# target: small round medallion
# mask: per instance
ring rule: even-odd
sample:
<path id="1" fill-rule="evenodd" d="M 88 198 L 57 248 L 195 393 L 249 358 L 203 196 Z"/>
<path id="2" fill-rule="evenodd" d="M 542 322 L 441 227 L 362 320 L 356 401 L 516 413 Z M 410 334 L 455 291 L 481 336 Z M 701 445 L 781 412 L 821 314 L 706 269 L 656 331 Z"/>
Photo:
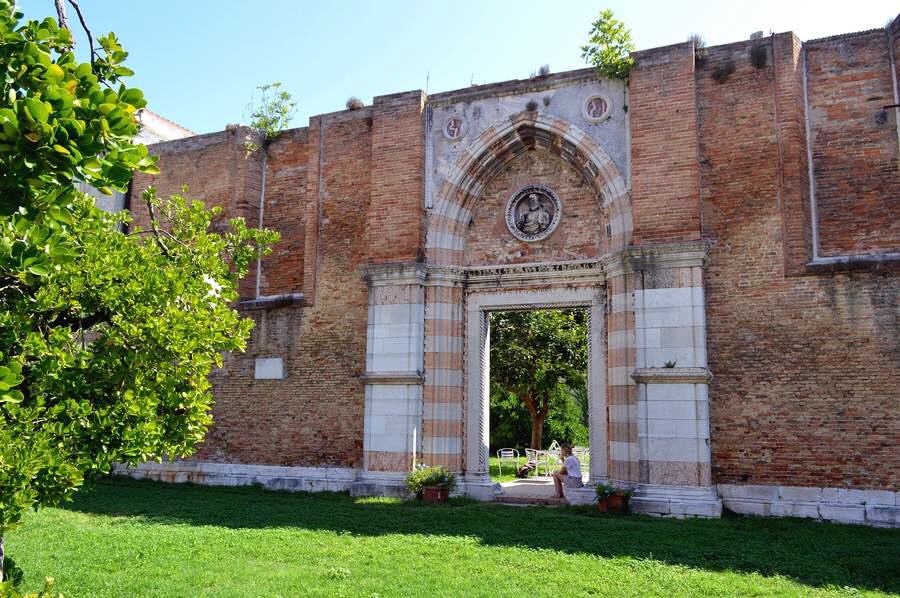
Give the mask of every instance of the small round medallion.
<path id="1" fill-rule="evenodd" d="M 465 119 L 458 115 L 453 115 L 446 120 L 443 128 L 443 132 L 446 138 L 452 141 L 456 141 L 465 136 L 467 129 L 467 124 Z"/>
<path id="2" fill-rule="evenodd" d="M 552 190 L 543 185 L 533 184 L 525 187 L 517 192 L 508 200 L 506 208 L 506 223 L 509 230 L 514 237 L 523 241 L 530 242 L 542 240 L 549 236 L 559 223 L 562 208 L 560 200 Z"/>
<path id="3" fill-rule="evenodd" d="M 610 116 L 610 111 L 611 103 L 604 95 L 593 95 L 587 98 L 583 106 L 583 115 L 589 122 L 598 123 L 604 121 Z"/>

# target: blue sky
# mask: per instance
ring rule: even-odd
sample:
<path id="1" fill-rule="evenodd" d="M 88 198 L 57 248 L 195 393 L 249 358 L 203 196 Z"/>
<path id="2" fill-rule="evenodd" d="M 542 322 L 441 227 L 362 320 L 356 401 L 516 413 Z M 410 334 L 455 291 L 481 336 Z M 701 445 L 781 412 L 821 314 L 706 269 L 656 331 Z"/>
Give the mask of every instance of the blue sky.
<path id="1" fill-rule="evenodd" d="M 297 0 L 183 0 L 179 2 L 120 0 L 79 0 L 93 33 L 115 31 L 130 54 L 129 65 L 137 74 L 130 83 L 144 90 L 152 110 L 200 133 L 221 130 L 226 124 L 244 121 L 249 98 L 256 86 L 279 79 L 299 103 L 293 126 L 306 126 L 309 116 L 342 109 L 351 94 L 370 104 L 372 96 L 415 89 L 439 92 L 482 83 L 526 77 L 544 63 L 554 72 L 584 67 L 579 49 L 598 11 L 609 6 L 630 27 L 639 50 L 684 41 L 693 31 L 702 34 L 710 46 L 745 39 L 754 31 L 795 31 L 803 40 L 882 26 L 900 10 L 897 0 L 814 1 L 756 0 L 751 2 L 681 1 L 589 1 L 547 0 L 418 1 L 356 0 L 309 2 Z M 54 14 L 53 0 L 18 0 L 28 19 Z M 80 42 L 79 53 L 86 53 L 86 42 Z"/>

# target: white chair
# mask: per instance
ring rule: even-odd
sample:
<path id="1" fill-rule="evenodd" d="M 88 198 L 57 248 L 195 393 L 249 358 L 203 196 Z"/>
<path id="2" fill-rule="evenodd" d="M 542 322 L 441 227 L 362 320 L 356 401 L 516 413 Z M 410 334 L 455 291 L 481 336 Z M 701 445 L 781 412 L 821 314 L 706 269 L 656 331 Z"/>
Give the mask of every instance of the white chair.
<path id="1" fill-rule="evenodd" d="M 561 444 L 556 440 L 552 440 L 547 450 L 541 451 L 544 457 L 545 469 L 545 473 L 549 473 L 555 470 L 560 460 Z"/>
<path id="2" fill-rule="evenodd" d="M 520 456 L 518 450 L 510 448 L 502 448 L 497 451 L 499 474 L 502 477 L 502 465 L 504 460 L 514 460 L 514 473 L 518 468 L 518 463 Z"/>
<path id="3" fill-rule="evenodd" d="M 544 456 L 545 469 L 545 473 L 550 473 L 557 470 L 560 463 L 561 449 L 555 449 L 551 448 L 542 452 Z"/>

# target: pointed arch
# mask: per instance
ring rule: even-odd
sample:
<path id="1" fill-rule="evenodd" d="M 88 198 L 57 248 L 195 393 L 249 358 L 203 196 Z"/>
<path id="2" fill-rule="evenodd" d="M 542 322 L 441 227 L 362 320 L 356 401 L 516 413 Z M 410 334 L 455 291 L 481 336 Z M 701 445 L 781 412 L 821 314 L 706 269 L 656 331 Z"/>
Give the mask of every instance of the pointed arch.
<path id="1" fill-rule="evenodd" d="M 530 111 L 522 111 L 487 129 L 462 153 L 439 190 L 434 208 L 429 218 L 426 242 L 427 262 L 437 265 L 457 265 L 462 263 L 466 239 L 466 228 L 472 216 L 472 205 L 481 197 L 487 182 L 513 159 L 525 152 L 534 149 L 548 151 L 564 159 L 579 173 L 594 191 L 610 227 L 609 249 L 612 253 L 629 245 L 632 237 L 632 222 L 629 196 L 626 182 L 609 156 L 583 131 L 565 120 Z"/>

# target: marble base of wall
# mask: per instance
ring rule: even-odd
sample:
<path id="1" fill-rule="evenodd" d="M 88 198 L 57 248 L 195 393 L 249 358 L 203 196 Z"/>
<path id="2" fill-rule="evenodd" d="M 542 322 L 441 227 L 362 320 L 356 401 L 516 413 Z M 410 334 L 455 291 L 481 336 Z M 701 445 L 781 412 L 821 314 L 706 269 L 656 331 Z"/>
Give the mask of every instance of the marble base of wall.
<path id="1" fill-rule="evenodd" d="M 722 509 L 722 502 L 713 486 L 677 486 L 641 484 L 635 487 L 630 503 L 630 509 L 634 512 L 675 517 L 720 517 Z"/>
<path id="2" fill-rule="evenodd" d="M 883 527 L 900 527 L 900 492 L 891 491 L 787 486 L 718 484 L 718 491 L 726 508 L 738 513 L 750 515 L 812 518 L 842 523 L 861 524 Z"/>
<path id="3" fill-rule="evenodd" d="M 406 486 L 406 473 L 399 473 L 361 472 L 357 480 L 355 480 L 349 489 L 352 496 L 380 496 L 402 498 L 409 498 L 410 494 Z"/>
<path id="4" fill-rule="evenodd" d="M 458 477 L 457 493 L 464 495 L 477 500 L 486 501 L 492 501 L 496 499 L 497 495 L 497 484 L 485 476 L 463 476 Z"/>
<path id="5" fill-rule="evenodd" d="M 359 470 L 354 468 L 308 467 L 296 467 L 175 461 L 160 463 L 144 463 L 136 467 L 116 465 L 112 473 L 137 479 L 146 479 L 174 483 L 192 483 L 208 485 L 233 486 L 260 484 L 269 490 L 302 491 L 347 491 L 358 477 Z"/>

